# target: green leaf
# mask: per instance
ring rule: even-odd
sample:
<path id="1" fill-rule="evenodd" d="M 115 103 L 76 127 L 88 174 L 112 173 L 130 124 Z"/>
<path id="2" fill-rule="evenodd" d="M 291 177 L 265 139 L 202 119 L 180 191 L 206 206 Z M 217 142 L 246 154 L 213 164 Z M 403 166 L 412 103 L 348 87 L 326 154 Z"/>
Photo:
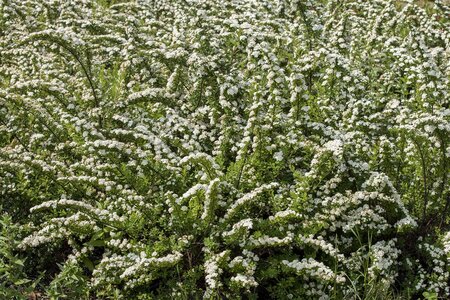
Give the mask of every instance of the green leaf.
<path id="1" fill-rule="evenodd" d="M 424 296 L 426 300 L 437 300 L 438 298 L 437 294 L 434 292 L 424 292 L 422 295 Z"/>
<path id="2" fill-rule="evenodd" d="M 24 266 L 24 264 L 23 260 L 17 259 L 16 260 L 15 258 L 14 263 L 21 266 Z"/>
<path id="3" fill-rule="evenodd" d="M 21 285 L 29 282 L 32 280 L 26 279 L 20 279 L 16 281 L 15 280 L 14 285 Z"/>
<path id="4" fill-rule="evenodd" d="M 95 247 L 104 247 L 106 243 L 105 242 L 104 240 L 92 240 L 87 243 L 87 245 L 89 245 Z"/>
<path id="5" fill-rule="evenodd" d="M 86 258 L 83 258 L 82 260 L 86 267 L 91 271 L 95 270 L 94 269 L 94 265 L 93 263 L 90 259 Z"/>

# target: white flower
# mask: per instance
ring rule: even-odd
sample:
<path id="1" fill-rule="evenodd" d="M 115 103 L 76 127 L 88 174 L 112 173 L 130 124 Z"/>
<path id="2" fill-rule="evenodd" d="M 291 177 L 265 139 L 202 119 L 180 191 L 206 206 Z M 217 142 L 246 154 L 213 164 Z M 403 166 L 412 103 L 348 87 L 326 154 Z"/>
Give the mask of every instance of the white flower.
<path id="1" fill-rule="evenodd" d="M 277 151 L 279 152 L 274 153 L 273 158 L 274 156 L 274 159 L 278 161 L 282 161 L 283 159 L 283 152 L 281 151 Z"/>

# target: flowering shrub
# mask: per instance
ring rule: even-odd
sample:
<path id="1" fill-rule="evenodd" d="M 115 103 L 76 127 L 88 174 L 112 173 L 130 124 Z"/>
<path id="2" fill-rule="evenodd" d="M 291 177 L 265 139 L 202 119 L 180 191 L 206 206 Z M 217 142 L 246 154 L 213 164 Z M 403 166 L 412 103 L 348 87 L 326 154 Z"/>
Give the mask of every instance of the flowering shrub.
<path id="1" fill-rule="evenodd" d="M 0 200 L 11 230 L 0 228 L 18 242 L 13 245 L 0 241 L 0 267 L 4 270 L 20 269 L 16 275 L 1 276 L 0 295 L 28 296 L 33 290 L 53 299 L 306 299 L 333 299 L 444 298 L 449 295 L 450 155 L 450 55 L 449 4 L 442 0 L 420 5 L 412 1 L 375 0 L 215 1 L 1 0 L 0 9 Z"/>

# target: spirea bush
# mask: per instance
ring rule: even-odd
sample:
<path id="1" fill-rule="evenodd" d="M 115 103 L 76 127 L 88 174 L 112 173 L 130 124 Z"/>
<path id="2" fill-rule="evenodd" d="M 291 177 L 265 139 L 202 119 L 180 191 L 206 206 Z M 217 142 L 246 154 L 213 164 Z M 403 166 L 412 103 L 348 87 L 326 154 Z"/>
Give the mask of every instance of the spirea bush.
<path id="1" fill-rule="evenodd" d="M 0 202 L 3 210 L 0 225 L 0 297 L 39 299 L 220 299 L 446 299 L 450 293 L 450 175 L 450 8 L 447 1 L 424 2 L 379 0 L 238 0 L 138 0 L 134 1 L 80 0 L 1 0 L 0 5 Z"/>

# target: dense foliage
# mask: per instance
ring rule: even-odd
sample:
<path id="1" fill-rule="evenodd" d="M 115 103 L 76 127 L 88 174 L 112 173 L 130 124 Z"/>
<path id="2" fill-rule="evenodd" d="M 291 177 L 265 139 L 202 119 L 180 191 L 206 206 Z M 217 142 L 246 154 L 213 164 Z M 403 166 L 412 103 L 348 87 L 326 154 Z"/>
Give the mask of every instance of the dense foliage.
<path id="1" fill-rule="evenodd" d="M 85 0 L 0 0 L 0 8 L 0 242 L 0 299 L 340 299 L 447 298 L 450 292 L 450 175 L 450 8 L 444 0 L 422 5 L 412 1 L 367 0 L 224 0 L 143 0 L 129 1 Z"/>

